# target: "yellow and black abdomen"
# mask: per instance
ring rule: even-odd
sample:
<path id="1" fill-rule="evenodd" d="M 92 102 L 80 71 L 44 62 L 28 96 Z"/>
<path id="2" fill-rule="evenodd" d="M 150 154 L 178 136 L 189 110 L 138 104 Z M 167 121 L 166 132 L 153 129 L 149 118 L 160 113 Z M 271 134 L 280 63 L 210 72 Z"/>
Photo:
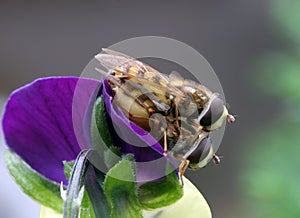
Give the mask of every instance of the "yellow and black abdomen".
<path id="1" fill-rule="evenodd" d="M 150 131 L 149 120 L 150 116 L 154 113 L 165 113 L 167 114 L 171 107 L 167 104 L 168 100 L 165 96 L 160 94 L 162 93 L 157 93 L 152 90 L 147 89 L 147 87 L 141 85 L 130 80 L 125 80 L 121 85 L 115 87 L 115 93 L 114 102 L 121 108 L 124 113 L 128 118 L 139 126 L 147 131 Z"/>

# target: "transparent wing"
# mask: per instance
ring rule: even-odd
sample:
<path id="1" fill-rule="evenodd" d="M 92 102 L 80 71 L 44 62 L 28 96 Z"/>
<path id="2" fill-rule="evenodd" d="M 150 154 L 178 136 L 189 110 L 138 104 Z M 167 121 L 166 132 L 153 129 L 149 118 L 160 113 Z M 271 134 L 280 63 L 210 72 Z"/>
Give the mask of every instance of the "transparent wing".
<path id="1" fill-rule="evenodd" d="M 169 74 L 169 78 L 170 84 L 171 84 L 177 87 L 183 86 L 184 85 L 184 81 L 185 81 L 183 77 L 176 71 L 171 71 L 170 76 Z"/>
<path id="2" fill-rule="evenodd" d="M 151 67 L 150 66 L 139 61 L 134 58 L 124 54 L 120 52 L 115 51 L 105 48 L 101 49 L 106 53 L 101 53 L 95 56 L 96 59 L 100 61 L 100 63 L 104 66 L 109 70 L 114 69 L 126 74 L 127 72 L 128 74 L 128 69 L 131 67 L 135 67 L 140 70 L 141 74 L 142 73 L 161 74 L 157 70 Z"/>
<path id="3" fill-rule="evenodd" d="M 140 61 L 122 53 L 108 49 L 102 49 L 106 54 L 101 53 L 95 56 L 95 57 L 103 66 L 109 70 L 114 70 L 118 71 L 122 73 L 124 77 L 128 76 L 132 80 L 138 83 L 148 87 L 148 88 L 152 86 L 156 91 L 172 93 L 172 94 L 181 98 L 185 96 L 183 92 L 171 84 L 168 76 L 159 72 L 155 69 L 148 65 Z"/>
<path id="4" fill-rule="evenodd" d="M 125 65 L 130 59 L 120 56 L 113 55 L 100 53 L 94 57 L 102 64 L 100 65 L 102 65 L 108 70 L 116 69 L 117 67 Z M 123 73 L 125 73 L 124 71 Z"/>

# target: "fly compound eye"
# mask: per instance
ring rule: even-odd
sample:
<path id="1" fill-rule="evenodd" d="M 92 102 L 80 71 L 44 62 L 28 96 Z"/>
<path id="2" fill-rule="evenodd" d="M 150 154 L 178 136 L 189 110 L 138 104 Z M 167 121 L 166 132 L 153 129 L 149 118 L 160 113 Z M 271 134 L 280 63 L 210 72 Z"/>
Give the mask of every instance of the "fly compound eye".
<path id="1" fill-rule="evenodd" d="M 209 137 L 208 137 L 206 138 L 205 138 L 201 141 L 200 142 L 194 151 L 188 156 L 187 160 L 189 160 L 189 168 L 194 169 L 200 168 L 199 163 L 205 159 L 210 153 L 211 147 L 211 141 Z"/>
<path id="2" fill-rule="evenodd" d="M 213 100 L 210 105 L 208 110 L 206 112 L 202 117 L 200 121 L 200 125 L 204 127 L 208 127 L 212 125 L 219 120 L 219 119 L 222 115 L 224 111 L 224 103 L 222 99 L 218 97 L 214 99 Z"/>

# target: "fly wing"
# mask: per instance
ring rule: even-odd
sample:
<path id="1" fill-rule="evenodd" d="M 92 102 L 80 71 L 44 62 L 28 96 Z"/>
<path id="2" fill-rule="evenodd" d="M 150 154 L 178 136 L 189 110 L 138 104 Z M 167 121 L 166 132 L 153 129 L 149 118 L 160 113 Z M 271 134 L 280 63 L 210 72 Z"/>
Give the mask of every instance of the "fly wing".
<path id="1" fill-rule="evenodd" d="M 185 81 L 183 77 L 177 72 L 175 71 L 171 71 L 170 76 L 169 74 L 169 79 L 171 84 L 177 87 L 180 87 L 184 85 L 184 81 Z"/>
<path id="2" fill-rule="evenodd" d="M 126 55 L 119 52 L 108 49 L 102 49 L 106 54 L 101 53 L 95 56 L 95 57 L 103 66 L 109 70 L 114 70 L 122 73 L 122 77 L 128 77 L 135 82 L 144 86 L 153 87 L 153 91 L 166 92 L 170 93 L 179 98 L 184 98 L 185 94 L 179 89 L 171 84 L 168 76 L 159 72 L 155 69 L 148 65 L 138 60 Z"/>
<path id="3" fill-rule="evenodd" d="M 140 74 L 140 75 L 134 75 L 137 76 L 145 76 L 141 74 L 143 74 L 147 73 L 148 74 L 154 74 L 156 75 L 161 74 L 160 72 L 148 65 L 134 58 L 119 52 L 104 48 L 102 49 L 104 53 L 100 53 L 94 57 L 101 62 L 100 63 L 104 66 L 109 70 L 114 69 L 126 74 L 130 73 L 129 69 L 130 67 L 134 67 L 138 69 Z M 165 80 L 167 80 L 167 78 L 164 74 L 164 76 L 160 76 Z"/>
<path id="4" fill-rule="evenodd" d="M 108 70 L 116 69 L 117 67 L 122 66 L 128 63 L 131 59 L 125 58 L 127 57 L 113 55 L 109 54 L 98 53 L 95 57 L 101 64 L 102 65 Z M 124 71 L 123 73 L 125 73 Z"/>

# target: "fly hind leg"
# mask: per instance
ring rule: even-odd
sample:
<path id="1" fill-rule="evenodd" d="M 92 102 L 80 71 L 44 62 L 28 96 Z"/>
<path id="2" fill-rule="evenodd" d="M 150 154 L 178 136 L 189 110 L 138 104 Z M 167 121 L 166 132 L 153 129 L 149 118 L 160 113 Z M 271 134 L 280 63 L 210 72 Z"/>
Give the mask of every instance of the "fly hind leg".
<path id="1" fill-rule="evenodd" d="M 149 125 L 151 130 L 150 133 L 153 136 L 159 141 L 163 147 L 164 151 L 164 156 L 168 155 L 167 154 L 168 149 L 167 132 L 168 125 L 165 117 L 158 113 L 153 113 L 149 119 Z"/>
<path id="2" fill-rule="evenodd" d="M 181 181 L 182 186 L 184 185 L 183 180 L 183 176 L 190 162 L 190 161 L 182 157 L 178 159 L 182 161 L 180 165 L 179 166 L 179 170 L 178 168 L 179 172 L 179 178 Z"/>

